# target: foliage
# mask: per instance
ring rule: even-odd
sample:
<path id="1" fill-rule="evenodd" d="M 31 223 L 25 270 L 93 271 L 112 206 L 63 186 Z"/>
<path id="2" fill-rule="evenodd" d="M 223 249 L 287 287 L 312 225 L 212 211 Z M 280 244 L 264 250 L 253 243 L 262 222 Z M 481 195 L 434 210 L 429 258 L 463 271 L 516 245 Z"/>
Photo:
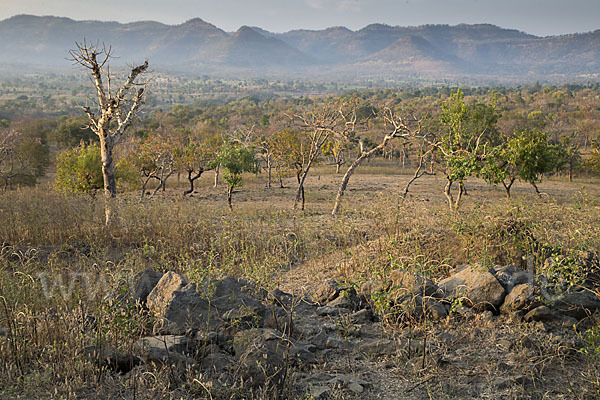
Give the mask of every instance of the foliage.
<path id="1" fill-rule="evenodd" d="M 102 173 L 100 148 L 99 144 L 94 144 L 86 145 L 85 143 L 80 146 L 71 150 L 64 150 L 57 158 L 57 169 L 55 183 L 55 187 L 61 191 L 77 193 L 93 193 L 98 190 L 103 188 L 103 177 Z"/>
<path id="2" fill-rule="evenodd" d="M 5 190 L 14 185 L 31 186 L 37 184 L 37 179 L 45 175 L 46 171 L 50 164 L 49 153 L 49 149 L 47 145 L 41 138 L 32 136 L 25 133 L 6 130 L 0 132 L 0 170 L 0 185 Z"/>
<path id="3" fill-rule="evenodd" d="M 97 136 L 89 127 L 89 122 L 84 118 L 67 118 L 65 117 L 54 130 L 52 134 L 55 141 L 62 146 L 69 148 L 77 146 L 82 142 L 87 143 L 98 140 Z"/>
<path id="4" fill-rule="evenodd" d="M 101 163 L 101 152 L 99 143 L 94 143 L 87 145 L 85 143 L 75 148 L 64 151 L 57 156 L 57 168 L 55 182 L 55 188 L 60 191 L 70 193 L 80 193 L 95 194 L 96 191 L 102 189 L 104 184 Z M 132 175 L 131 165 L 123 161 L 118 164 L 116 177 L 119 182 L 123 182 L 130 185 L 135 181 Z"/>

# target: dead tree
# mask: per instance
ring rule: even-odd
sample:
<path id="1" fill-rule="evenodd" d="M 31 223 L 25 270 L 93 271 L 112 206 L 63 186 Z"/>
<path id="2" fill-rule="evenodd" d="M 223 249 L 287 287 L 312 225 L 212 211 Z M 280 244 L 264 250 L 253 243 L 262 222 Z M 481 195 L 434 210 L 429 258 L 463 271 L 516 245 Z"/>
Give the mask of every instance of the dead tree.
<path id="1" fill-rule="evenodd" d="M 353 129 L 352 124 L 345 121 L 343 117 L 345 112 L 344 110 L 349 104 L 345 102 L 338 101 L 329 103 L 318 109 L 310 111 L 292 117 L 300 123 L 301 127 L 306 134 L 308 149 L 301 152 L 306 155 L 303 157 L 302 164 L 298 169 L 298 186 L 293 207 L 295 211 L 301 202 L 301 209 L 304 210 L 305 203 L 304 196 L 304 184 L 311 168 L 315 161 L 322 153 L 323 145 L 333 136 L 340 136 L 349 135 L 346 131 Z"/>
<path id="2" fill-rule="evenodd" d="M 100 143 L 105 196 L 108 200 L 117 196 L 116 184 L 113 154 L 115 147 L 132 121 L 143 102 L 145 82 L 139 82 L 138 78 L 148 70 L 148 62 L 132 67 L 130 72 L 124 83 L 116 91 L 111 87 L 112 77 L 108 63 L 112 57 L 111 48 L 104 45 L 89 44 L 84 39 L 83 43 L 75 43 L 76 48 L 69 52 L 73 62 L 89 70 L 91 75 L 91 80 L 96 90 L 97 102 L 93 110 L 89 105 L 82 108 L 88 117 L 92 131 L 98 136 Z M 110 223 L 110 209 L 106 208 L 106 224 Z"/>
<path id="3" fill-rule="evenodd" d="M 385 149 L 389 142 L 394 139 L 398 138 L 407 139 L 420 136 L 420 121 L 414 118 L 409 121 L 403 117 L 397 115 L 389 108 L 385 108 L 382 113 L 383 118 L 386 125 L 392 127 L 391 131 L 385 133 L 383 138 L 378 145 L 370 149 L 365 148 L 365 138 L 353 138 L 350 136 L 345 136 L 347 141 L 358 143 L 360 151 L 358 156 L 352 163 L 347 170 L 343 178 L 338 191 L 332 212 L 332 216 L 337 216 L 341 205 L 341 201 L 350 178 L 363 161 L 368 158 Z M 356 123 L 356 117 L 352 115 L 349 119 L 345 117 L 346 125 L 351 125 L 354 127 Z"/>
<path id="4" fill-rule="evenodd" d="M 429 172 L 427 169 L 426 162 L 428 157 L 431 157 L 434 151 L 434 147 L 430 146 L 424 153 L 421 148 L 418 158 L 418 163 L 413 176 L 411 178 L 407 183 L 402 194 L 401 195 L 403 199 L 406 199 L 411 185 L 417 180 L 426 175 L 435 175 L 432 168 Z M 422 146 L 424 146 L 426 142 L 422 142 Z"/>

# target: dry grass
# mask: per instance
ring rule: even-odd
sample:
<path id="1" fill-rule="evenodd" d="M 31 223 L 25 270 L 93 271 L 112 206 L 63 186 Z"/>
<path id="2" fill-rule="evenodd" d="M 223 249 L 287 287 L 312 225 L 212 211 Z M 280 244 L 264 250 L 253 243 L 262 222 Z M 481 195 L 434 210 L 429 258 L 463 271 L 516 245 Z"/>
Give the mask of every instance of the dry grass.
<path id="1" fill-rule="evenodd" d="M 548 194 L 538 199 L 526 185 L 516 186 L 513 202 L 506 202 L 501 191 L 476 180 L 467 184 L 470 191 L 459 213 L 448 212 L 442 193 L 442 181 L 435 176 L 417 182 L 407 200 L 400 202 L 398 194 L 409 177 L 399 175 L 387 164 L 368 166 L 351 180 L 342 216 L 333 220 L 329 214 L 340 176 L 332 175 L 329 166 L 317 169 L 307 183 L 307 211 L 292 213 L 293 180 L 287 179 L 285 188 L 264 189 L 264 177 L 247 176 L 244 187 L 234 195 L 234 212 L 227 210 L 223 188 L 212 188 L 212 175 L 203 176 L 194 197 L 184 199 L 176 185 L 154 199 L 140 203 L 134 194 L 123 196 L 119 203 L 118 222 L 109 232 L 102 223 L 102 199 L 63 196 L 41 188 L 9 192 L 0 196 L 0 327 L 8 329 L 7 337 L 0 339 L 0 397 L 82 398 L 133 397 L 133 392 L 149 398 L 206 396 L 206 390 L 197 378 L 183 372 L 176 378 L 159 369 L 122 377 L 103 373 L 81 355 L 80 349 L 100 341 L 125 349 L 144 333 L 150 323 L 121 308 L 117 311 L 105 295 L 119 291 L 134 273 L 147 267 L 183 272 L 192 279 L 229 274 L 246 278 L 265 288 L 279 287 L 297 293 L 309 290 L 318 280 L 339 279 L 351 284 L 386 275 L 395 268 L 407 268 L 435 278 L 444 275 L 450 268 L 464 263 L 499 264 L 520 263 L 531 254 L 543 263 L 539 248 L 553 248 L 567 255 L 582 250 L 600 251 L 600 185 L 591 179 L 570 184 L 557 178 L 540 186 Z M 67 278 L 82 272 L 89 273 L 100 290 L 93 292 L 80 282 L 67 297 L 56 291 L 48 298 L 39 277 L 40 271 Z M 97 330 L 87 328 L 85 315 L 95 315 L 104 328 L 101 339 Z M 228 396 L 244 396 L 232 389 Z"/>

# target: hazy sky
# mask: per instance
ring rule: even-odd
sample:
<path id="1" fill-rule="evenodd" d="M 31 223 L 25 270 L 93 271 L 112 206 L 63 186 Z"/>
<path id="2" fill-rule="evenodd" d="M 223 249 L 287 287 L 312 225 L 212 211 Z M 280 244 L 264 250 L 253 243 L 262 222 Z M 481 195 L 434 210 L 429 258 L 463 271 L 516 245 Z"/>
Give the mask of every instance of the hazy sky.
<path id="1" fill-rule="evenodd" d="M 271 31 L 280 32 L 301 28 L 316 29 L 341 25 L 356 29 L 375 22 L 406 26 L 429 24 L 490 23 L 504 27 L 517 29 L 538 35 L 545 35 L 592 31 L 600 28 L 600 0 L 0 0 L 0 20 L 18 14 L 54 15 L 80 19 L 114 20 L 124 22 L 143 20 L 154 20 L 170 24 L 178 24 L 197 16 L 228 31 L 233 31 L 243 25 L 258 26 Z"/>

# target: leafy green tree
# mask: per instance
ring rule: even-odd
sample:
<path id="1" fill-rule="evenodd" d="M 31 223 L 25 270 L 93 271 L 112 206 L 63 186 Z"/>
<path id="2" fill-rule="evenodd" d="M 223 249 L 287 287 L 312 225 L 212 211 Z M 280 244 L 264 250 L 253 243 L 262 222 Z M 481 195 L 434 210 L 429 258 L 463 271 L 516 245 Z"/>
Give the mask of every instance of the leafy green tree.
<path id="1" fill-rule="evenodd" d="M 253 150 L 238 144 L 225 143 L 222 147 L 216 154 L 215 160 L 210 162 L 209 166 L 213 168 L 219 165 L 223 168 L 223 179 L 227 184 L 227 201 L 231 210 L 232 207 L 232 194 L 234 189 L 242 185 L 242 174 L 246 172 L 258 173 L 258 165 L 255 152 Z"/>
<path id="2" fill-rule="evenodd" d="M 60 191 L 71 193 L 83 193 L 95 195 L 97 191 L 103 188 L 103 179 L 101 155 L 101 149 L 99 143 L 95 143 L 87 144 L 83 143 L 75 148 L 66 150 L 60 153 L 57 158 L 57 168 L 55 182 L 55 188 Z M 116 165 L 116 178 L 117 182 L 132 185 L 135 181 L 128 164 L 121 161 Z"/>
<path id="3" fill-rule="evenodd" d="M 444 128 L 436 145 L 437 150 L 445 160 L 445 168 L 446 182 L 444 193 L 451 209 L 457 209 L 464 193 L 464 183 L 467 178 L 479 172 L 482 161 L 485 157 L 488 150 L 497 142 L 498 134 L 496 126 L 500 113 L 496 108 L 495 99 L 488 105 L 467 105 L 464 101 L 464 93 L 457 89 L 443 104 L 440 121 Z M 452 187 L 455 182 L 459 184 L 456 200 L 451 191 Z"/>
<path id="4" fill-rule="evenodd" d="M 85 193 L 94 195 L 96 191 L 103 188 L 103 179 L 100 147 L 98 143 L 87 145 L 85 143 L 73 149 L 63 151 L 57 158 L 57 167 L 55 183 L 55 187 L 61 191 L 75 193 Z"/>
<path id="5" fill-rule="evenodd" d="M 515 133 L 512 137 L 508 138 L 504 144 L 495 148 L 487 155 L 480 174 L 486 181 L 492 184 L 503 184 L 507 199 L 510 199 L 512 186 L 517 179 L 531 184 L 539 195 L 540 193 L 537 185 L 545 174 L 553 172 L 561 168 L 565 161 L 565 154 L 558 145 L 552 145 L 548 143 L 546 132 L 536 130 L 524 130 Z"/>

